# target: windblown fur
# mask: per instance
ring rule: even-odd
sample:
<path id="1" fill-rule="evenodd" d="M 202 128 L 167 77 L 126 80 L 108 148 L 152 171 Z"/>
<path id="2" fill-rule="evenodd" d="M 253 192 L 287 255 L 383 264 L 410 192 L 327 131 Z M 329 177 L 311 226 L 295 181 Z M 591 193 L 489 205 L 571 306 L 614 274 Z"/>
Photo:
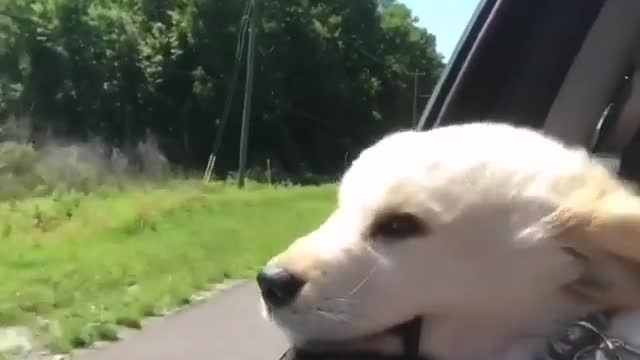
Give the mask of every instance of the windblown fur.
<path id="1" fill-rule="evenodd" d="M 337 208 L 320 227 L 299 239 L 270 262 L 308 281 L 292 305 L 266 311 L 267 315 L 285 331 L 293 343 L 303 346 L 314 342 L 353 340 L 354 347 L 372 348 L 389 354 L 398 351 L 398 342 L 376 333 L 418 315 L 425 317 L 423 349 L 443 360 L 525 360 L 540 351 L 547 333 L 584 313 L 604 309 L 623 310 L 612 325 L 611 334 L 640 342 L 640 314 L 634 310 L 640 302 L 640 199 L 631 187 L 606 170 L 583 149 L 566 147 L 559 141 L 532 130 L 488 122 L 444 127 L 424 132 L 405 131 L 389 135 L 362 152 L 347 171 L 340 184 Z M 407 215 L 416 220 L 419 231 L 399 239 L 375 235 L 375 225 L 399 215 Z"/>

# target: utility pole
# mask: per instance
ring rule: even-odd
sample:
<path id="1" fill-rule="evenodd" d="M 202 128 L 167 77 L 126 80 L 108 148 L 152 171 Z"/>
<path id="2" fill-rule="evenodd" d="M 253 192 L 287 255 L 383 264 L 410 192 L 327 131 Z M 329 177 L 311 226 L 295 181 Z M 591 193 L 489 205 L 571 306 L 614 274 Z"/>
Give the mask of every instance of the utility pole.
<path id="1" fill-rule="evenodd" d="M 251 5 L 249 23 L 249 33 L 247 59 L 247 69 L 242 121 L 241 130 L 239 157 L 238 180 L 238 187 L 243 188 L 245 183 L 248 141 L 251 111 L 254 74 L 255 42 L 256 34 L 257 30 L 256 25 L 256 0 L 251 0 Z"/>
<path id="2" fill-rule="evenodd" d="M 412 126 L 414 128 L 417 124 L 417 111 L 418 91 L 418 77 L 421 76 L 425 75 L 425 73 L 420 73 L 416 71 L 416 72 L 410 74 L 414 76 L 414 83 L 413 104 Z"/>

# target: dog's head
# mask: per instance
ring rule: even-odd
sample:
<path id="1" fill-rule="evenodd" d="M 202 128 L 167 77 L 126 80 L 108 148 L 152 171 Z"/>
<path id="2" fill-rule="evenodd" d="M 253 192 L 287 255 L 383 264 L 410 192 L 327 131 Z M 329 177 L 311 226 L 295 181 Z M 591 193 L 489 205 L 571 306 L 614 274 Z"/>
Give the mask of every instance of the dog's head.
<path id="1" fill-rule="evenodd" d="M 298 344 L 351 339 L 371 335 L 417 316 L 425 316 L 434 328 L 441 324 L 441 337 L 454 336 L 456 321 L 480 331 L 491 331 L 486 325 L 513 334 L 552 319 L 573 315 L 583 310 L 604 307 L 634 306 L 640 299 L 640 270 L 636 265 L 640 258 L 640 201 L 622 184 L 581 150 L 572 149 L 532 131 L 499 124 L 485 123 L 445 127 L 425 132 L 401 132 L 389 136 L 362 152 L 342 178 L 337 209 L 318 229 L 297 240 L 285 251 L 270 261 L 258 277 L 267 311 L 272 319 Z"/>

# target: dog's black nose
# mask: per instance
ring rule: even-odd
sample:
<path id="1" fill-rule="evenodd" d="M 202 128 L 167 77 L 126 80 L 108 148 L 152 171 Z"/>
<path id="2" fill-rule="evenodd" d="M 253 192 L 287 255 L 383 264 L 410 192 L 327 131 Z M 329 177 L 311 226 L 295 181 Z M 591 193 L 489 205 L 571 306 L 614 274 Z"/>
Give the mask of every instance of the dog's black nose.
<path id="1" fill-rule="evenodd" d="M 257 281 L 262 293 L 262 296 L 266 303 L 274 307 L 280 307 L 285 306 L 294 301 L 301 289 L 305 285 L 305 281 L 286 270 L 279 267 L 267 267 L 258 273 L 257 277 Z"/>

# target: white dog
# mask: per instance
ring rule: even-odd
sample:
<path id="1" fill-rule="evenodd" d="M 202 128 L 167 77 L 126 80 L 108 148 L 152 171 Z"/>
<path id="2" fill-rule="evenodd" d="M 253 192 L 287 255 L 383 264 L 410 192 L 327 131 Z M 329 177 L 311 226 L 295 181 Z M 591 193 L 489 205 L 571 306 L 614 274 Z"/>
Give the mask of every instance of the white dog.
<path id="1" fill-rule="evenodd" d="M 267 315 L 300 347 L 326 341 L 353 340 L 354 346 L 390 353 L 399 351 L 398 341 L 383 334 L 384 330 L 418 316 L 425 318 L 420 350 L 442 360 L 528 360 L 542 350 L 546 336 L 566 321 L 590 312 L 608 309 L 620 310 L 612 323 L 609 334 L 640 344 L 640 314 L 634 310 L 640 302 L 640 197 L 582 149 L 574 149 L 533 130 L 495 123 L 477 123 L 437 128 L 426 132 L 400 132 L 386 137 L 361 153 L 341 180 L 337 210 L 318 229 L 294 242 L 286 251 L 274 258 L 259 276 Z"/>

